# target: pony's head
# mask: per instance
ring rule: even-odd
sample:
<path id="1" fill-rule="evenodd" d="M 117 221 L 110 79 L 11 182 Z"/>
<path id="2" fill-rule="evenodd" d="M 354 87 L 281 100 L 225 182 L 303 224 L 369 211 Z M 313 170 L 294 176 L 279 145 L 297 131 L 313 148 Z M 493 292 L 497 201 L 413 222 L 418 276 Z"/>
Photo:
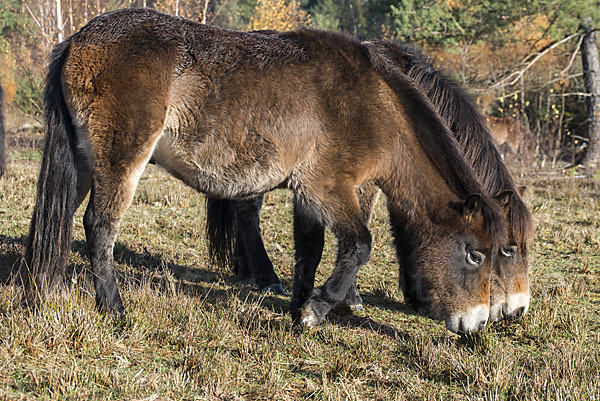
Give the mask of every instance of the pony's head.
<path id="1" fill-rule="evenodd" d="M 530 293 L 529 288 L 528 265 L 528 245 L 531 239 L 532 229 L 531 215 L 520 197 L 509 191 L 500 194 L 495 197 L 504 210 L 509 226 L 509 241 L 498 249 L 492 271 L 490 283 L 490 321 L 497 321 L 507 318 L 514 318 L 526 313 L 529 308 Z M 526 187 L 520 187 L 518 191 L 522 194 Z"/>
<path id="2" fill-rule="evenodd" d="M 428 222 L 411 222 L 410 213 L 399 213 L 392 205 L 388 204 L 391 216 L 392 229 L 400 267 L 399 280 L 406 302 L 419 310 L 430 314 L 435 318 L 444 320 L 449 331 L 467 333 L 482 330 L 488 321 L 490 313 L 490 278 L 498 249 L 505 240 L 506 233 L 505 220 L 497 204 L 480 195 L 472 195 L 463 201 L 450 203 L 444 213 L 439 213 Z"/>

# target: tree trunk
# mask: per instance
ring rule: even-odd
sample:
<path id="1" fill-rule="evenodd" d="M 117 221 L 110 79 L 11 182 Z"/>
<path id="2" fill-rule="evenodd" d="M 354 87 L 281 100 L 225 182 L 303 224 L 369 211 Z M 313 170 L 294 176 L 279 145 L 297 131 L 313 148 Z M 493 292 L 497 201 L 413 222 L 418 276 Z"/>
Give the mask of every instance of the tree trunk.
<path id="1" fill-rule="evenodd" d="M 590 25 L 591 21 L 586 20 L 583 27 L 584 33 L 584 38 L 582 44 L 582 62 L 584 78 L 585 90 L 589 95 L 587 99 L 588 136 L 589 140 L 586 154 L 583 160 L 583 165 L 591 170 L 596 170 L 600 168 L 600 61 L 594 31 Z"/>
<path id="2" fill-rule="evenodd" d="M 59 43 L 63 41 L 63 26 L 62 13 L 61 0 L 56 0 L 56 24 L 58 44 Z"/>

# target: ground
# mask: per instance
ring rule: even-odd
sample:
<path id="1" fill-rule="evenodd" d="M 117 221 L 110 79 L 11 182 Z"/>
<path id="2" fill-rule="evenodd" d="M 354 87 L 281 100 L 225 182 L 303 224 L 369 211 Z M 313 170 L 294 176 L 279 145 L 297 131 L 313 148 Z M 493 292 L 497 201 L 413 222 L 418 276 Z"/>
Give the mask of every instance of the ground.
<path id="1" fill-rule="evenodd" d="M 522 319 L 489 326 L 482 334 L 464 338 L 446 331 L 443 323 L 419 315 L 405 305 L 397 284 L 397 272 L 383 201 L 379 203 L 371 225 L 374 243 L 371 259 L 359 275 L 359 285 L 366 309 L 351 316 L 341 316 L 314 330 L 300 333 L 292 328 L 287 297 L 264 295 L 237 283 L 231 273 L 209 264 L 204 237 L 204 198 L 154 166 L 149 166 L 142 178 L 135 199 L 122 224 L 115 251 L 121 290 L 128 313 L 126 321 L 118 322 L 94 309 L 94 296 L 90 283 L 82 223 L 83 209 L 77 212 L 67 285 L 35 313 L 20 306 L 21 289 L 10 280 L 11 267 L 18 265 L 33 206 L 40 156 L 39 141 L 20 141 L 10 138 L 8 173 L 0 182 L 0 399 L 74 399 L 327 400 L 591 400 L 600 398 L 600 178 L 581 178 L 571 171 L 527 175 L 517 180 L 529 187 L 525 198 L 535 217 L 536 235 L 531 251 L 532 308 Z M 265 243 L 285 287 L 289 290 L 293 256 L 290 193 L 277 191 L 267 195 L 262 215 Z M 317 279 L 321 282 L 331 269 L 336 245 L 328 233 L 326 251 Z"/>

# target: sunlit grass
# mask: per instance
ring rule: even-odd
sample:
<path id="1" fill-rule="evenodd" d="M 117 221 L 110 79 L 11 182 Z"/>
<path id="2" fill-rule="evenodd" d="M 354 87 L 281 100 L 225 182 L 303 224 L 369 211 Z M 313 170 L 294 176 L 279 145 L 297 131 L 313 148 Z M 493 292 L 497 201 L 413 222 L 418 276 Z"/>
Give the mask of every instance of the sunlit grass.
<path id="1" fill-rule="evenodd" d="M 469 399 L 474 400 L 600 400 L 600 183 L 591 179 L 555 178 L 527 178 L 527 199 L 536 220 L 536 239 L 532 248 L 532 302 L 530 312 L 519 320 L 492 325 L 479 335 L 464 338 L 445 331 L 444 324 L 419 315 L 405 305 L 397 287 L 397 273 L 382 201 L 378 206 L 372 224 L 374 244 L 371 260 L 360 273 L 359 284 L 366 310 L 353 316 L 340 316 L 329 324 L 309 332 L 296 332 L 287 313 L 288 297 L 265 296 L 237 283 L 232 275 L 209 264 L 203 231 L 204 209 L 203 197 L 153 166 L 149 166 L 123 223 L 115 251 L 121 290 L 129 315 L 121 323 L 95 310 L 84 241 L 81 209 L 76 216 L 74 248 L 66 286 L 35 313 L 19 306 L 20 288 L 7 279 L 12 265 L 18 261 L 32 210 L 39 155 L 11 153 L 8 175 L 0 181 L 0 331 L 0 399 L 94 399 L 359 400 Z M 266 247 L 288 290 L 293 263 L 292 212 L 289 193 L 278 191 L 267 195 L 262 216 Z M 318 279 L 321 283 L 332 267 L 335 254 L 334 238 L 328 234 L 325 254 Z"/>

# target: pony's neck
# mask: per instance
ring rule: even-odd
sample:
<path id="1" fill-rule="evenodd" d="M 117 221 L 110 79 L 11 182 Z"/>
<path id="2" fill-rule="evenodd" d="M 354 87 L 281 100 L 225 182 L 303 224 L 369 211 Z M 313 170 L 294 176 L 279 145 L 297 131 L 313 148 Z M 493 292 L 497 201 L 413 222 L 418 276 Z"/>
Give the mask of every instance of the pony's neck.
<path id="1" fill-rule="evenodd" d="M 398 212 L 402 210 L 415 220 L 423 222 L 424 218 L 437 225 L 448 218 L 449 204 L 462 199 L 453 191 L 439 171 L 425 153 L 412 130 L 403 130 L 401 134 L 403 138 L 399 146 L 399 150 L 396 155 L 393 180 L 400 185 L 392 185 L 397 193 L 388 195 Z"/>

